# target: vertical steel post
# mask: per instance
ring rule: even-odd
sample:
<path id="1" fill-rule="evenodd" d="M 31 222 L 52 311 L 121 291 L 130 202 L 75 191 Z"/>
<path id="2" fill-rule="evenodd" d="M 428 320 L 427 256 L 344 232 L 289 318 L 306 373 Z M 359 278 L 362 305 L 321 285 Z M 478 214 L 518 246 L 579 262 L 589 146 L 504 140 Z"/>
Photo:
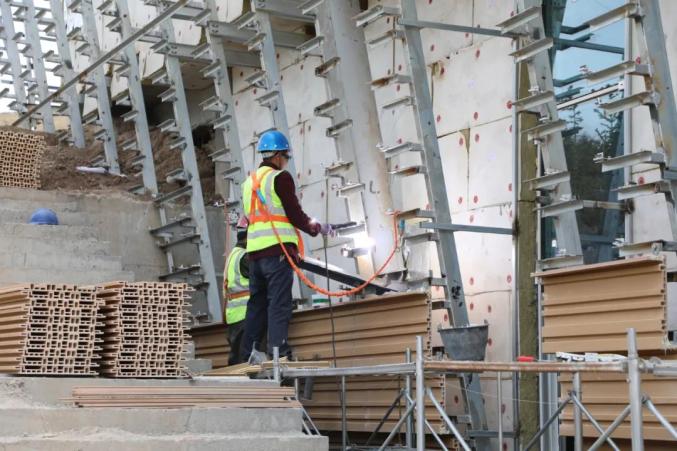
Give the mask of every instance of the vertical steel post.
<path id="1" fill-rule="evenodd" d="M 220 103 L 220 111 L 218 120 L 229 116 L 227 124 L 218 128 L 216 132 L 220 131 L 226 148 L 230 166 L 228 173 L 228 194 L 234 206 L 236 201 L 241 204 L 241 185 L 246 177 L 242 155 L 242 147 L 239 136 L 237 119 L 234 109 L 234 103 L 225 49 L 221 38 L 212 34 L 212 27 L 206 27 L 206 36 L 216 70 L 212 76 L 216 95 Z M 220 7 L 215 0 L 205 0 L 205 5 L 210 12 L 208 17 L 212 21 L 218 21 L 219 18 L 217 12 Z M 226 243 L 227 247 L 232 243 Z"/>
<path id="2" fill-rule="evenodd" d="M 111 111 L 111 103 L 106 78 L 104 66 L 103 65 L 96 68 L 93 74 L 93 78 L 96 89 L 96 97 L 99 116 L 101 124 L 105 131 L 103 138 L 103 142 L 105 158 L 109 171 L 114 174 L 120 174 L 120 168 L 118 158 L 116 140 L 116 134 Z M 93 9 L 92 0 L 82 0 L 80 5 L 83 25 L 83 35 L 88 45 L 90 62 L 98 59 L 101 55 L 95 17 Z"/>
<path id="3" fill-rule="evenodd" d="M 499 370 L 497 373 L 497 418 L 498 440 L 498 449 L 502 451 L 503 437 L 503 421 L 502 402 L 503 398 L 502 389 L 502 374 Z"/>
<path id="4" fill-rule="evenodd" d="M 62 77 L 67 81 L 75 78 L 75 73 L 69 44 L 66 29 L 63 6 L 60 0 L 50 0 L 51 12 L 52 18 L 54 22 L 54 32 L 56 36 L 59 57 L 61 61 L 62 73 Z M 67 89 L 64 94 L 67 99 L 70 124 L 70 131 L 73 141 L 74 146 L 81 149 L 85 147 L 85 140 L 80 107 L 79 96 L 75 85 Z"/>
<path id="5" fill-rule="evenodd" d="M 416 336 L 416 364 L 415 368 L 416 384 L 416 433 L 417 451 L 425 451 L 425 385 L 424 364 L 423 341 L 421 336 Z"/>
<path id="6" fill-rule="evenodd" d="M 641 390 L 641 374 L 639 370 L 639 360 L 636 337 L 636 332 L 634 328 L 630 328 L 627 332 L 628 348 L 628 356 L 627 360 L 629 389 L 629 397 L 631 409 L 630 415 L 631 417 L 631 447 L 632 451 L 644 451 L 643 438 L 643 420 L 642 416 L 643 406 L 643 402 Z"/>
<path id="7" fill-rule="evenodd" d="M 179 135 L 184 141 L 183 146 L 176 151 L 181 152 L 182 166 L 188 178 L 191 190 L 190 198 L 192 217 L 195 224 L 195 230 L 199 236 L 198 249 L 201 269 L 206 287 L 208 310 L 211 321 L 218 321 L 222 316 L 222 310 L 210 238 L 207 223 L 206 212 L 193 138 L 188 106 L 181 68 L 181 64 L 178 57 L 167 54 L 165 58 L 165 66 L 169 83 L 174 90 L 173 95 L 172 108 Z M 162 38 L 168 42 L 175 42 L 175 34 L 172 20 L 165 20 L 159 26 Z M 157 12 L 164 10 L 171 2 L 165 4 L 161 2 Z"/>
<path id="8" fill-rule="evenodd" d="M 574 451 L 583 451 L 583 423 L 582 412 L 579 406 L 575 402 L 573 406 L 574 410 L 574 426 L 575 430 L 574 443 Z M 573 374 L 573 394 L 571 395 L 581 400 L 581 377 L 579 372 Z"/>
<path id="9" fill-rule="evenodd" d="M 142 170 L 142 176 L 144 187 L 152 194 L 158 194 L 158 189 L 149 128 L 141 80 L 140 68 L 134 44 L 130 44 L 123 50 L 124 60 L 129 66 L 127 85 L 131 104 L 136 113 L 134 123 L 138 148 L 143 157 Z M 129 37 L 133 32 L 127 0 L 115 0 L 119 19 L 122 39 Z M 163 207 L 160 213 L 165 216 Z M 167 222 L 165 217 L 163 223 Z"/>
<path id="10" fill-rule="evenodd" d="M 408 416 L 406 420 L 405 444 L 407 449 L 411 449 L 413 445 L 413 434 L 414 424 L 412 416 Z M 405 376 L 405 382 L 406 404 L 407 408 L 411 407 L 412 401 L 412 376 L 408 372 Z M 407 347 L 405 355 L 405 359 L 406 363 L 412 363 L 411 349 Z"/>
<path id="11" fill-rule="evenodd" d="M 411 73 L 413 93 L 415 97 L 414 113 L 417 117 L 416 123 L 423 150 L 420 155 L 430 180 L 427 184 L 429 202 L 434 213 L 434 222 L 444 224 L 452 224 L 449 202 L 444 183 L 438 183 L 444 180 L 443 168 L 435 124 L 435 120 L 420 29 L 404 25 L 405 43 L 405 51 Z M 451 230 L 438 229 L 439 238 L 436 242 L 441 274 L 446 283 L 445 295 L 451 323 L 455 326 L 467 326 L 469 322 L 454 234 Z M 465 374 L 460 376 L 465 404 L 470 415 L 473 430 L 485 430 L 487 423 L 479 375 Z M 402 18 L 411 21 L 418 21 L 415 0 L 402 0 Z M 487 438 L 477 438 L 478 449 L 488 449 L 490 445 Z"/>
<path id="12" fill-rule="evenodd" d="M 37 85 L 37 89 L 39 101 L 43 101 L 50 95 L 44 62 L 40 35 L 36 18 L 36 11 L 33 0 L 24 0 L 24 4 L 26 8 L 26 12 L 24 20 L 24 26 L 26 39 L 30 47 L 30 52 L 34 75 Z M 47 103 L 41 110 L 42 121 L 44 131 L 54 134 L 55 128 L 51 103 Z"/>
<path id="13" fill-rule="evenodd" d="M 355 23 L 353 17 L 360 13 L 360 2 L 355 0 L 340 1 L 323 1 L 316 9 L 315 23 L 317 35 L 323 38 L 321 46 L 323 61 L 339 60 L 336 66 L 324 75 L 328 92 L 328 99 L 338 101 L 338 105 L 329 113 L 333 126 L 349 121 L 350 125 L 334 137 L 340 161 L 353 163 L 340 172 L 346 182 L 369 185 L 369 189 L 363 189 L 347 195 L 347 203 L 350 220 L 366 224 L 367 234 L 377 243 L 389 243 L 392 239 L 392 218 L 385 213 L 393 208 L 389 185 L 388 168 L 384 155 L 378 148 L 380 137 L 378 122 L 373 119 L 379 116 L 375 98 L 370 87 L 371 77 L 367 48 L 360 39 L 355 39 Z M 370 255 L 357 258 L 358 271 L 362 274 L 370 275 L 388 258 L 389 246 L 380 245 L 371 250 Z M 400 270 L 391 262 L 389 270 Z M 396 255 L 392 262 L 400 260 Z"/>
<path id="14" fill-rule="evenodd" d="M 347 451 L 347 410 L 346 387 L 346 376 L 341 376 L 341 413 L 342 435 L 342 451 Z"/>
<path id="15" fill-rule="evenodd" d="M 16 110 L 20 115 L 26 112 L 27 97 L 26 94 L 24 80 L 22 75 L 23 71 L 18 46 L 15 40 L 16 32 L 14 26 L 12 7 L 9 0 L 0 0 L 0 18 L 2 21 L 2 33 L 5 45 L 8 60 L 10 64 L 16 104 Z"/>
<path id="16" fill-rule="evenodd" d="M 280 365 L 280 361 L 279 346 L 278 348 L 277 346 L 273 348 L 273 373 L 274 381 L 279 384 L 281 382 Z"/>

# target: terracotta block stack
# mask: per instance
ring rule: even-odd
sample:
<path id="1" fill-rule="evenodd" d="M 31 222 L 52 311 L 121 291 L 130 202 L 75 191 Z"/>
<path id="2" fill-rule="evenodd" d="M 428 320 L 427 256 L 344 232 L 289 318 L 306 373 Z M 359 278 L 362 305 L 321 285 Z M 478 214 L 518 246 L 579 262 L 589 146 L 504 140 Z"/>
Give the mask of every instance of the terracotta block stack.
<path id="1" fill-rule="evenodd" d="M 0 127 L 0 187 L 40 188 L 40 172 L 42 161 L 42 157 L 46 147 L 46 141 L 44 136 L 10 127 Z"/>
<path id="2" fill-rule="evenodd" d="M 648 358 L 655 356 L 665 360 L 677 360 L 677 347 L 670 341 L 667 326 L 667 272 L 664 258 L 660 256 L 644 256 L 609 262 L 554 270 L 536 274 L 544 287 L 543 314 L 543 351 L 549 353 L 561 352 L 582 353 L 586 352 L 627 354 L 627 328 L 635 328 L 637 335 L 637 344 L 641 357 Z M 624 375 L 602 374 L 582 374 L 582 401 L 603 428 L 608 427 L 628 402 L 628 387 Z M 677 411 L 676 378 L 642 375 L 642 390 L 674 424 Z M 674 440 L 653 415 L 644 414 L 644 437 L 653 440 Z M 574 435 L 573 409 L 568 406 L 563 412 L 560 430 L 562 435 Z M 611 437 L 618 439 L 628 439 L 632 436 L 628 417 Z M 571 374 L 560 374 L 561 393 L 567 393 L 571 388 Z M 590 421 L 584 420 L 584 436 L 597 438 L 599 434 Z M 652 442 L 651 449 L 658 449 L 658 442 Z M 665 449 L 674 448 L 674 443 Z"/>
<path id="3" fill-rule="evenodd" d="M 33 284 L 23 286 L 19 285 L 0 289 L 0 372 L 24 375 L 95 375 L 100 348 L 100 328 L 99 303 L 93 289 L 84 289 L 69 285 Z"/>
<path id="4" fill-rule="evenodd" d="M 105 320 L 103 339 L 104 341 L 100 373 L 105 376 L 122 378 L 127 377 L 180 377 L 185 375 L 184 368 L 185 354 L 188 338 L 186 331 L 187 300 L 190 289 L 187 284 L 156 282 L 115 282 L 98 287 L 97 298 L 103 302 L 102 310 Z"/>

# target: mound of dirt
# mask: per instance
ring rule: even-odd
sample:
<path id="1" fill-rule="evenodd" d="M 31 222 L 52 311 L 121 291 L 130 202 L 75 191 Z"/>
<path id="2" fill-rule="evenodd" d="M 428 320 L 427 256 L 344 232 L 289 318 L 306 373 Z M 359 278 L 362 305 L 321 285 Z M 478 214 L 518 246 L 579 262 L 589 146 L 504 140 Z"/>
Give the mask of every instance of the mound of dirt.
<path id="1" fill-rule="evenodd" d="M 132 161 L 136 156 L 134 152 L 122 150 L 120 144 L 128 139 L 135 138 L 135 132 L 133 124 L 119 121 L 116 126 L 118 149 L 118 157 L 121 168 L 122 175 L 84 173 L 76 170 L 76 166 L 91 166 L 91 161 L 103 153 L 103 143 L 94 139 L 96 127 L 86 125 L 85 136 L 88 146 L 83 150 L 61 143 L 48 146 L 44 154 L 41 176 L 42 190 L 100 190 L 104 189 L 125 191 L 142 184 L 139 168 L 132 166 Z M 173 150 L 168 147 L 173 136 L 155 129 L 150 131 L 159 193 L 167 193 L 180 188 L 180 183 L 167 183 L 166 175 L 182 166 L 181 151 L 177 149 Z M 215 192 L 215 176 L 214 165 L 208 155 L 213 151 L 208 144 L 196 148 L 199 172 L 205 203 L 212 204 L 221 198 Z"/>

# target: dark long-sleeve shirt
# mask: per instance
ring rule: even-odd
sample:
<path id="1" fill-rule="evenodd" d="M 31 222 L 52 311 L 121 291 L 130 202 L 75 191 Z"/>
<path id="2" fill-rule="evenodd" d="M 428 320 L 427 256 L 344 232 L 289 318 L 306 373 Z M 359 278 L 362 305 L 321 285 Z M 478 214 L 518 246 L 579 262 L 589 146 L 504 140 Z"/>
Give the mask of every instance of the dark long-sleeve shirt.
<path id="1" fill-rule="evenodd" d="M 310 217 L 304 212 L 296 195 L 294 182 L 290 173 L 286 171 L 282 171 L 274 180 L 274 189 L 281 201 L 286 215 L 294 227 L 312 236 L 316 236 L 320 231 L 321 225 L 315 222 L 312 222 Z M 249 258 L 254 260 L 266 257 L 277 256 L 284 254 L 278 243 L 276 245 L 249 254 Z M 285 243 L 285 247 L 292 256 L 298 256 L 298 251 L 297 246 L 291 243 Z M 259 167 L 270 167 L 276 170 L 280 170 L 274 165 L 264 161 Z"/>

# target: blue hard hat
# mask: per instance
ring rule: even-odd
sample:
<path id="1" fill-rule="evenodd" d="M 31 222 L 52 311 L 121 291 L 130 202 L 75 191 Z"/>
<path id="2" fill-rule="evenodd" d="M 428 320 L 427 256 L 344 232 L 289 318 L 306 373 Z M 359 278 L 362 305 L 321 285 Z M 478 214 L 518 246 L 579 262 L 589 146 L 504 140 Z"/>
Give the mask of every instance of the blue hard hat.
<path id="1" fill-rule="evenodd" d="M 288 140 L 283 133 L 276 130 L 271 130 L 262 134 L 259 139 L 257 148 L 258 152 L 265 152 L 288 151 L 290 148 Z"/>
<path id="2" fill-rule="evenodd" d="M 31 216 L 29 224 L 38 225 L 59 225 L 58 219 L 56 214 L 53 210 L 46 208 L 40 208 L 33 212 Z"/>

